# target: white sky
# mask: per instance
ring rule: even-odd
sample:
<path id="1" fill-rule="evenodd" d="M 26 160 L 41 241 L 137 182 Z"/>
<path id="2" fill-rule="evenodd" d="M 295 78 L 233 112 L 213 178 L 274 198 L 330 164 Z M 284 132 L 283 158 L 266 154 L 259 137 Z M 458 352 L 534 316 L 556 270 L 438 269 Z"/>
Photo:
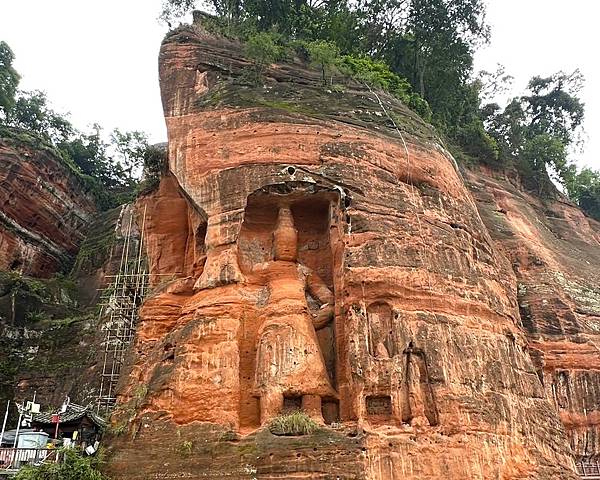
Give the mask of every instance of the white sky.
<path id="1" fill-rule="evenodd" d="M 159 46 L 166 29 L 156 21 L 162 0 L 105 0 L 92 2 L 83 0 L 0 0 L 0 39 L 8 43 L 16 55 L 15 66 L 22 76 L 21 89 L 44 89 L 56 110 L 71 113 L 71 120 L 78 129 L 97 121 L 108 131 L 116 127 L 126 130 L 142 130 L 148 133 L 152 142 L 166 141 L 166 136 L 158 85 L 157 62 Z M 600 48 L 600 30 L 597 25 L 598 3 L 590 0 L 488 0 L 488 21 L 492 27 L 492 44 L 477 53 L 476 62 L 477 69 L 495 70 L 496 63 L 502 63 L 515 78 L 514 95 L 519 94 L 533 74 L 548 75 L 562 69 L 568 72 L 578 68 L 584 73 L 586 84 L 582 96 L 586 106 L 585 129 L 588 137 L 583 154 L 577 155 L 578 163 L 600 169 L 600 64 L 598 52 Z"/>

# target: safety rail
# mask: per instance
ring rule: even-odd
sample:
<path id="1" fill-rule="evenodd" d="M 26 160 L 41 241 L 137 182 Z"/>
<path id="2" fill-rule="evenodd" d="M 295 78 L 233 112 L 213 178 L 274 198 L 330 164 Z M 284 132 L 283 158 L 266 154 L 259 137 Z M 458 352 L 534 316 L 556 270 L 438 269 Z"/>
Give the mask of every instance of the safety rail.
<path id="1" fill-rule="evenodd" d="M 600 460 L 583 459 L 576 462 L 576 467 L 577 473 L 582 479 L 591 480 L 600 480 Z"/>
<path id="2" fill-rule="evenodd" d="M 57 463 L 59 460 L 59 452 L 57 449 L 41 448 L 0 448 L 0 473 L 6 473 L 15 472 L 25 465 L 38 465 L 51 462 Z"/>

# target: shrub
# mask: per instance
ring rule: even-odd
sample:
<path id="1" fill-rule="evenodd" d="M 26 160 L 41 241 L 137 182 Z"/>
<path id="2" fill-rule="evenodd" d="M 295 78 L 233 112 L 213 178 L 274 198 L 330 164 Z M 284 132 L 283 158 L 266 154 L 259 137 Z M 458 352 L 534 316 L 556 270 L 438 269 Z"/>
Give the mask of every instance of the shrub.
<path id="1" fill-rule="evenodd" d="M 255 81 L 258 83 L 267 66 L 279 59 L 282 53 L 282 49 L 277 44 L 275 35 L 267 32 L 260 32 L 249 37 L 244 49 L 245 55 L 254 62 L 255 68 Z"/>
<path id="2" fill-rule="evenodd" d="M 149 146 L 144 153 L 144 168 L 143 179 L 137 187 L 136 190 L 137 195 L 144 195 L 156 190 L 160 182 L 161 177 L 165 174 L 168 169 L 168 154 L 165 148 L 158 146 Z"/>
<path id="3" fill-rule="evenodd" d="M 474 120 L 468 124 L 453 129 L 452 134 L 452 138 L 461 148 L 465 153 L 490 166 L 499 166 L 501 162 L 499 156 L 499 148 L 495 139 L 490 136 L 485 130 L 482 121 Z"/>
<path id="4" fill-rule="evenodd" d="M 320 66 L 323 84 L 326 85 L 328 75 L 330 78 L 330 84 L 333 84 L 333 75 L 335 68 L 339 61 L 339 49 L 333 42 L 329 42 L 320 40 L 318 41 L 311 42 L 306 45 L 312 65 Z"/>
<path id="5" fill-rule="evenodd" d="M 179 455 L 183 457 L 187 457 L 191 455 L 193 450 L 193 442 L 185 440 L 178 445 L 177 444 L 176 450 Z"/>
<path id="6" fill-rule="evenodd" d="M 373 87 L 377 87 L 393 95 L 403 102 L 427 121 L 431 120 L 432 113 L 427 101 L 417 94 L 412 92 L 412 88 L 408 80 L 392 72 L 387 64 L 382 61 L 363 56 L 346 55 L 340 58 L 340 67 L 344 73 L 348 74 L 358 81 Z"/>
<path id="7" fill-rule="evenodd" d="M 65 449 L 60 451 L 63 457 L 62 461 L 58 463 L 45 463 L 38 467 L 32 466 L 27 466 L 21 469 L 14 480 L 106 480 L 105 476 L 97 469 L 99 461 L 94 457 L 85 457 L 81 455 L 73 449 Z"/>
<path id="8" fill-rule="evenodd" d="M 296 411 L 288 413 L 282 414 L 272 420 L 269 426 L 269 430 L 275 435 L 292 436 L 309 435 L 319 429 L 319 425 L 305 413 L 300 411 Z"/>

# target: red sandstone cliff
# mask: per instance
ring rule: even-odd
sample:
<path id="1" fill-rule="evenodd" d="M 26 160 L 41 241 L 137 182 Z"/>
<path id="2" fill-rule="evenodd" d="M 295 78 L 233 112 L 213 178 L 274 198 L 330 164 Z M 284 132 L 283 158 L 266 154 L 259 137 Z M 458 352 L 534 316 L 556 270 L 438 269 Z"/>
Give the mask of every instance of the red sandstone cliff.
<path id="1" fill-rule="evenodd" d="M 249 66 L 238 44 L 216 38 L 196 26 L 170 33 L 160 49 L 160 78 L 169 138 L 170 170 L 157 191 L 139 201 L 146 210 L 148 252 L 155 291 L 142 308 L 140 324 L 127 375 L 122 378 L 120 405 L 112 422 L 122 436 L 114 438 L 110 471 L 116 479 L 176 478 L 505 479 L 576 479 L 569 437 L 577 453 L 595 453 L 596 379 L 595 318 L 598 313 L 598 227 L 570 205 L 555 204 L 549 207 L 490 176 L 470 174 L 466 183 L 427 125 L 397 101 L 381 93 L 382 103 L 403 132 L 398 134 L 374 95 L 349 82 L 343 94 L 324 90 L 317 75 L 298 61 L 270 67 L 263 86 L 253 86 L 243 79 Z M 301 408 L 324 425 L 315 435 L 288 438 L 272 435 L 266 427 L 274 414 L 287 408 Z"/>
<path id="2" fill-rule="evenodd" d="M 36 277 L 47 277 L 70 266 L 84 237 L 86 228 L 96 208 L 81 179 L 56 152 L 38 140 L 24 133 L 19 134 L 14 133 L 0 139 L 0 270 L 11 270 Z"/>
<path id="3" fill-rule="evenodd" d="M 527 334 L 529 350 L 547 397 L 553 404 L 567 430 L 574 453 L 578 456 L 597 456 L 600 452 L 600 290 L 600 223 L 584 216 L 580 210 L 565 200 L 543 201 L 522 191 L 505 178 L 490 172 L 470 173 L 468 181 L 485 224 L 496 244 L 511 263 L 517 278 L 521 328 Z"/>
<path id="4" fill-rule="evenodd" d="M 119 217 L 128 219 L 131 208 L 98 213 L 86 182 L 54 149 L 25 131 L 3 127 L 0 131 L 0 402 L 9 399 L 18 402 L 31 399 L 35 391 L 44 408 L 59 405 L 68 394 L 75 402 L 86 404 L 95 400 L 101 378 L 97 370 L 101 357 L 103 336 L 101 329 L 105 320 L 98 317 L 95 307 L 99 288 L 106 284 L 106 276 L 116 272 L 123 243 L 123 228 L 119 228 Z"/>

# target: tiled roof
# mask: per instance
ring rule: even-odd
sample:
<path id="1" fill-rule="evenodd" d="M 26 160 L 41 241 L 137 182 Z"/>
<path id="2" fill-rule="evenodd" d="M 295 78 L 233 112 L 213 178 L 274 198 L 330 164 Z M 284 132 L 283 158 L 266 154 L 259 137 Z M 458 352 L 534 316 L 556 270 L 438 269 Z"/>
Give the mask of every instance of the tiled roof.
<path id="1" fill-rule="evenodd" d="M 72 403 L 67 406 L 66 412 L 60 415 L 60 423 L 66 423 L 78 420 L 86 416 L 97 426 L 102 428 L 106 427 L 107 423 L 104 419 L 94 412 L 91 405 L 85 407 Z M 52 424 L 52 417 L 55 413 L 50 412 L 32 413 L 32 421 L 37 423 L 46 424 Z"/>

